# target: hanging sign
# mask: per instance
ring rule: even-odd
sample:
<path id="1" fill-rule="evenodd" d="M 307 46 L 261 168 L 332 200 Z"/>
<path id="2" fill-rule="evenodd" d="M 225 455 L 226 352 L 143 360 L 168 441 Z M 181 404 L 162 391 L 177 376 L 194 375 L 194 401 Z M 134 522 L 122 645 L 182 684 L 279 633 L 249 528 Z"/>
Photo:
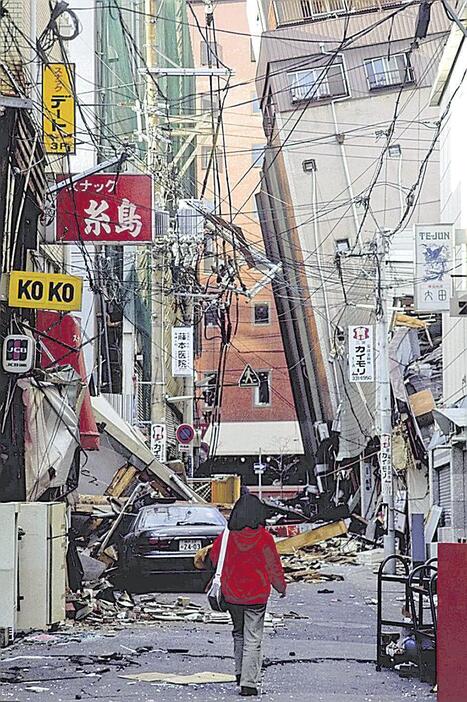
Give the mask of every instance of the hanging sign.
<path id="1" fill-rule="evenodd" d="M 34 359 L 34 350 L 35 346 L 33 338 L 29 336 L 16 334 L 6 336 L 3 345 L 3 351 L 2 358 L 4 371 L 10 373 L 26 373 L 33 367 Z"/>
<path id="2" fill-rule="evenodd" d="M 391 495 L 393 490 L 392 471 L 391 446 L 392 439 L 390 434 L 382 434 L 380 437 L 380 466 L 383 500 L 385 495 Z"/>
<path id="3" fill-rule="evenodd" d="M 161 423 L 159 424 L 151 424 L 151 451 L 154 456 L 159 462 L 164 463 L 166 460 L 166 444 L 167 438 L 166 425 Z"/>
<path id="4" fill-rule="evenodd" d="M 186 326 L 178 326 L 172 328 L 172 375 L 175 377 L 188 377 L 193 375 L 193 328 Z"/>
<path id="5" fill-rule="evenodd" d="M 27 271 L 12 271 L 9 275 L 9 284 L 8 303 L 10 307 L 14 307 L 68 311 L 81 310 L 82 292 L 82 279 L 77 277 L 67 275 L 42 273 Z"/>
<path id="6" fill-rule="evenodd" d="M 374 363 L 374 338 L 372 325 L 361 325 L 357 326 L 349 326 L 348 331 L 349 378 L 350 382 L 373 382 L 375 378 Z"/>
<path id="7" fill-rule="evenodd" d="M 436 312 L 449 311 L 450 307 L 451 287 L 451 275 L 453 264 L 454 230 L 452 225 L 437 224 L 433 225 L 415 225 L 414 237 L 415 243 L 415 311 L 431 311 Z"/>
<path id="8" fill-rule="evenodd" d="M 152 181 L 151 175 L 99 173 L 85 177 L 61 189 L 57 194 L 56 241 L 65 243 L 88 242 L 97 244 L 104 243 L 144 244 L 152 241 L 153 233 Z"/>
<path id="9" fill-rule="evenodd" d="M 44 148 L 46 153 L 57 154 L 74 154 L 76 149 L 75 128 L 74 66 L 73 64 L 53 63 L 42 66 L 42 97 L 43 131 Z"/>

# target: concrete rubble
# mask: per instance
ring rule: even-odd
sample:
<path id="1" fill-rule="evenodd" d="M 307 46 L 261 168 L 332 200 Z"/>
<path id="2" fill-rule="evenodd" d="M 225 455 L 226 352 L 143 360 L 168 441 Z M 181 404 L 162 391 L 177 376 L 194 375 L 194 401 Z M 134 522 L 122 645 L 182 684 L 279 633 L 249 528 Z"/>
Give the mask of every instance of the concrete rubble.
<path id="1" fill-rule="evenodd" d="M 157 596 L 150 594 L 133 596 L 126 592 L 121 592 L 113 589 L 111 585 L 105 581 L 100 581 L 92 587 L 85 588 L 80 595 L 70 595 L 67 604 L 67 611 L 69 619 L 74 619 L 75 626 L 85 628 L 100 626 L 108 626 L 131 627 L 136 624 L 147 624 L 179 622 L 213 624 L 231 624 L 230 615 L 226 613 L 212 611 L 192 602 L 189 597 L 181 596 L 172 603 L 158 601 Z M 284 617 L 268 612 L 266 619 L 266 627 L 282 626 Z M 296 613 L 291 613 L 289 618 L 300 618 Z"/>

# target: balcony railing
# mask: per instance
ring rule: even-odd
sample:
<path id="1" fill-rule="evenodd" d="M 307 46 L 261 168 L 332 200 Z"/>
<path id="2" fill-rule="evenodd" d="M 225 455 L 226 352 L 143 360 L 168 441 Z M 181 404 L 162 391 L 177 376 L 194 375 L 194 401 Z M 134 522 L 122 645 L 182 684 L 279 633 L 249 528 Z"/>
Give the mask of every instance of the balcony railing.
<path id="1" fill-rule="evenodd" d="M 325 17 L 355 13 L 392 7 L 401 4 L 401 0 L 272 0 L 272 5 L 274 9 L 275 21 L 277 26 L 281 26 L 312 21 L 321 19 Z"/>

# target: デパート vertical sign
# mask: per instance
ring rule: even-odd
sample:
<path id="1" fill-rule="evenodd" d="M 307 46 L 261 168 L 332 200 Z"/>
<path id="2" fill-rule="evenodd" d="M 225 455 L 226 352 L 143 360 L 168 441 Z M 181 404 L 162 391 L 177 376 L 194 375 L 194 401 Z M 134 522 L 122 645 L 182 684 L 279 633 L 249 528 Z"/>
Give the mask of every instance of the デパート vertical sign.
<path id="1" fill-rule="evenodd" d="M 452 225 L 437 224 L 433 225 L 415 225 L 414 235 L 415 247 L 415 311 L 432 311 L 436 312 L 449 311 L 450 307 L 451 287 L 451 277 L 453 262 L 454 230 Z"/>
<path id="2" fill-rule="evenodd" d="M 79 241 L 89 243 L 145 244 L 152 242 L 153 234 L 152 178 L 149 174 L 132 174 L 100 173 L 87 176 L 61 188 L 57 197 L 56 242 L 73 243 Z"/>
<path id="3" fill-rule="evenodd" d="M 175 377 L 187 377 L 193 375 L 193 327 L 183 326 L 172 327 L 172 375 Z"/>
<path id="4" fill-rule="evenodd" d="M 42 66 L 42 103 L 44 148 L 46 153 L 57 154 L 75 153 L 76 146 L 75 129 L 74 66 L 73 64 L 53 63 Z"/>
<path id="5" fill-rule="evenodd" d="M 374 361 L 374 337 L 372 325 L 361 325 L 357 326 L 349 326 L 348 331 L 349 378 L 350 382 L 373 382 L 375 378 Z"/>

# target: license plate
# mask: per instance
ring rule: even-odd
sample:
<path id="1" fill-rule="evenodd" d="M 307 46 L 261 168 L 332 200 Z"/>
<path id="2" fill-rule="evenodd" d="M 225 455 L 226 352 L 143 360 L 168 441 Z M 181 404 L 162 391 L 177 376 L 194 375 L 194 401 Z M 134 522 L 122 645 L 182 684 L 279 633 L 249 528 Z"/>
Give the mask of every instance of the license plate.
<path id="1" fill-rule="evenodd" d="M 201 540 L 184 539 L 179 541 L 179 551 L 195 551 L 199 550 L 202 546 Z"/>

